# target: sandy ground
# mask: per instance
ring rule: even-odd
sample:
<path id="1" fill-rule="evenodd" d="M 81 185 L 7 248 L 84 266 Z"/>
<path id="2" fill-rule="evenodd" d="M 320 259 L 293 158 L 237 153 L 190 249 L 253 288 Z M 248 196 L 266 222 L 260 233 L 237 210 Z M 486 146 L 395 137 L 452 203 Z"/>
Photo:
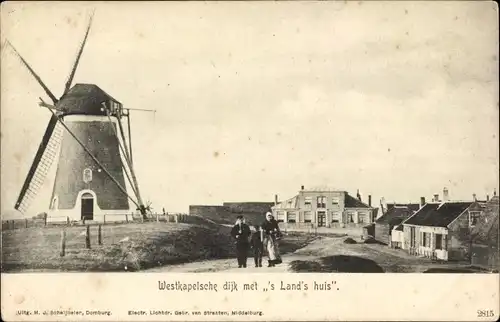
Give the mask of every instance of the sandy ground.
<path id="1" fill-rule="evenodd" d="M 147 272 L 211 272 L 252 273 L 263 272 L 267 273 L 276 272 L 276 273 L 293 272 L 290 268 L 290 263 L 295 260 L 306 261 L 317 261 L 321 258 L 340 255 L 344 256 L 360 258 L 372 261 L 382 268 L 384 272 L 392 273 L 399 272 L 423 272 L 431 268 L 457 268 L 469 266 L 467 263 L 440 263 L 434 262 L 429 259 L 410 255 L 402 250 L 393 249 L 385 245 L 375 244 L 365 244 L 358 240 L 358 244 L 343 244 L 345 237 L 322 237 L 313 241 L 306 246 L 297 250 L 292 253 L 282 255 L 283 263 L 274 267 L 267 267 L 267 257 L 263 259 L 263 268 L 258 268 L 254 267 L 253 257 L 248 257 L 247 268 L 238 268 L 236 258 L 201 261 L 182 264 L 165 266 L 147 270 Z"/>

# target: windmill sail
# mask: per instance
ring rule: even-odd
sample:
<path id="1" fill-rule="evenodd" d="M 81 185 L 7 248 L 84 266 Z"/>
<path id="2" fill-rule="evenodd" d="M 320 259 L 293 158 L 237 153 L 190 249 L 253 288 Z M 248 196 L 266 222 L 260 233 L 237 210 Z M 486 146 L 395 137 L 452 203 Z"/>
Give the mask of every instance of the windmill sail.
<path id="1" fill-rule="evenodd" d="M 31 202 L 39 191 L 46 177 L 56 155 L 62 138 L 63 129 L 58 122 L 58 118 L 54 114 L 50 120 L 35 157 L 24 183 L 17 201 L 14 208 L 24 214 L 29 208 Z"/>
<path id="2" fill-rule="evenodd" d="M 65 85 L 65 87 L 64 94 L 65 94 L 69 91 L 79 63 L 81 57 L 83 52 L 84 47 L 86 43 L 92 23 L 93 16 L 93 12 L 89 20 L 85 35 L 78 52 L 73 66 L 69 76 Z"/>

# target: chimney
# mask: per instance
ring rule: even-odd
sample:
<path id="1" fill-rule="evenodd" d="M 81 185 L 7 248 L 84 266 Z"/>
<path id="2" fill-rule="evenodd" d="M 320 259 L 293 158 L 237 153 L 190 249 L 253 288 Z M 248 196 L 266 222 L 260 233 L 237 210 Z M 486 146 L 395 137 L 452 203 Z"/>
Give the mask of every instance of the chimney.
<path id="1" fill-rule="evenodd" d="M 371 203 L 371 195 L 368 195 L 368 206 L 371 207 L 372 206 Z"/>
<path id="2" fill-rule="evenodd" d="M 477 201 L 477 198 L 475 192 L 473 195 L 473 201 Z"/>
<path id="3" fill-rule="evenodd" d="M 434 194 L 433 202 L 434 201 L 435 202 L 439 202 L 439 194 Z"/>
<path id="4" fill-rule="evenodd" d="M 301 188 L 301 190 L 304 190 L 304 185 L 302 185 Z"/>
<path id="5" fill-rule="evenodd" d="M 357 197 L 359 201 L 363 201 L 361 199 L 361 196 L 359 192 L 359 189 L 357 189 Z"/>
<path id="6" fill-rule="evenodd" d="M 449 199 L 448 189 L 445 187 L 444 186 L 443 193 L 443 201 L 448 201 Z"/>
<path id="7" fill-rule="evenodd" d="M 385 201 L 385 199 L 383 196 L 380 200 L 380 207 L 383 215 L 384 213 L 385 215 L 385 213 L 387 209 Z"/>
<path id="8" fill-rule="evenodd" d="M 420 208 L 424 206 L 426 202 L 425 197 L 421 197 L 420 200 Z"/>
<path id="9" fill-rule="evenodd" d="M 274 200 L 275 207 L 278 203 L 278 196 L 276 193 L 275 198 L 275 202 Z"/>

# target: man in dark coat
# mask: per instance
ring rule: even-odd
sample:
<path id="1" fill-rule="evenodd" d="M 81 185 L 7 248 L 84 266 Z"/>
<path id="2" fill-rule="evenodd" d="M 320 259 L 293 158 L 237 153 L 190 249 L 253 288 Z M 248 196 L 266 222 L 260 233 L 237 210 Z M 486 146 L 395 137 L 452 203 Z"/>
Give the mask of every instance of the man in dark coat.
<path id="1" fill-rule="evenodd" d="M 231 236 L 235 239 L 236 243 L 236 249 L 238 264 L 239 268 L 243 267 L 246 268 L 247 264 L 248 251 L 249 245 L 249 241 L 248 239 L 251 233 L 249 226 L 245 222 L 244 216 L 238 216 L 236 222 L 231 231 Z"/>

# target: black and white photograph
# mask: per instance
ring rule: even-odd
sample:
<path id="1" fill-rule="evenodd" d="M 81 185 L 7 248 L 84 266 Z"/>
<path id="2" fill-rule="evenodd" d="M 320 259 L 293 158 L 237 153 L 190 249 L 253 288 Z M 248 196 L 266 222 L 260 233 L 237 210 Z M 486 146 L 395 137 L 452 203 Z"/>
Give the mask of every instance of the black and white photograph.
<path id="1" fill-rule="evenodd" d="M 2 272 L 33 271 L 131 271 L 158 270 L 192 272 L 230 271 L 258 272 L 491 272 L 498 268 L 498 46 L 494 12 L 467 2 L 444 5 L 440 20 L 420 21 L 425 5 L 395 5 L 394 16 L 372 10 L 374 3 L 333 3 L 327 12 L 319 12 L 313 22 L 305 14 L 266 20 L 264 11 L 259 25 L 249 20 L 253 12 L 232 17 L 205 3 L 204 16 L 192 17 L 179 2 L 152 16 L 108 17 L 91 8 L 73 9 L 68 4 L 50 18 L 40 16 L 37 29 L 18 12 L 11 13 L 17 24 L 5 26 L 2 52 Z M 354 6 L 364 13 L 362 21 L 344 13 Z M 283 4 L 275 4 L 270 9 L 278 15 Z M 313 9 L 312 3 L 303 2 L 304 10 Z M 352 23 L 366 26 L 352 32 Z M 172 17 L 177 8 L 183 17 Z"/>
<path id="2" fill-rule="evenodd" d="M 188 2 L 78 2 L 7 2 L 1 9 L 1 269 L 2 275 L 57 273 L 270 273 L 406 273 L 499 274 L 499 136 L 498 5 L 493 2 L 459 1 L 344 1 Z"/>

